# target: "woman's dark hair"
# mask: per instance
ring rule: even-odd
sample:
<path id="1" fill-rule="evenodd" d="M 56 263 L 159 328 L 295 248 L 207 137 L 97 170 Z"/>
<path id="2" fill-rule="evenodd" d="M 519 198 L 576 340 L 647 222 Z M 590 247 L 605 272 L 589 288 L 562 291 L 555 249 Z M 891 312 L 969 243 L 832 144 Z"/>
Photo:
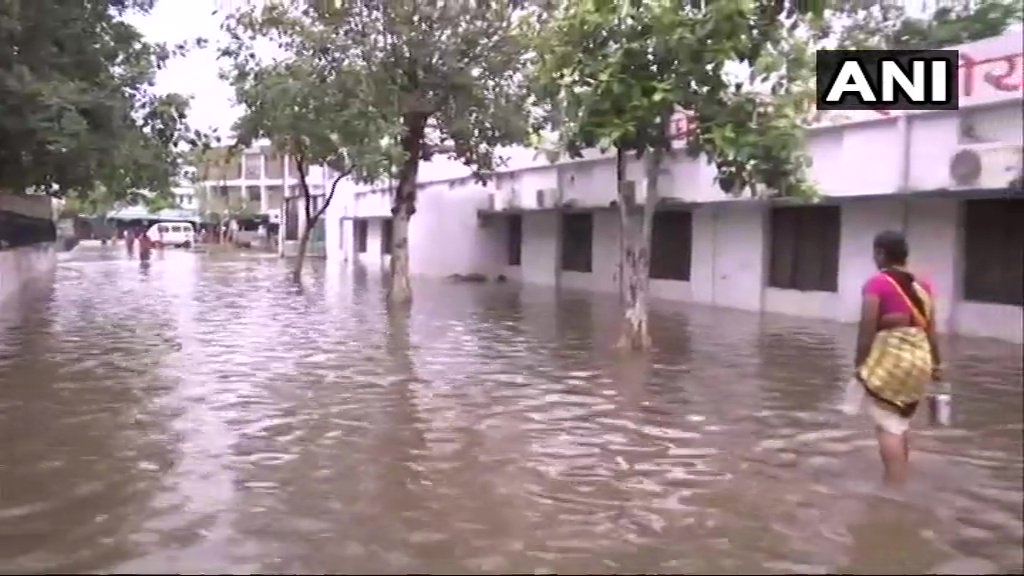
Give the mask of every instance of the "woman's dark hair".
<path id="1" fill-rule="evenodd" d="M 902 266 L 906 264 L 909 253 L 908 245 L 905 237 L 900 231 L 882 231 L 875 237 L 873 245 L 875 250 L 881 252 L 885 259 L 887 264 L 894 266 Z"/>
<path id="2" fill-rule="evenodd" d="M 893 231 L 885 231 L 878 234 L 873 241 L 874 249 L 883 255 L 885 262 L 888 266 L 905 266 L 909 255 L 909 248 L 905 237 L 901 232 Z M 897 283 L 921 315 L 927 318 L 929 311 L 925 303 L 914 287 L 915 279 L 914 275 L 907 271 L 901 269 L 887 268 L 882 271 Z"/>

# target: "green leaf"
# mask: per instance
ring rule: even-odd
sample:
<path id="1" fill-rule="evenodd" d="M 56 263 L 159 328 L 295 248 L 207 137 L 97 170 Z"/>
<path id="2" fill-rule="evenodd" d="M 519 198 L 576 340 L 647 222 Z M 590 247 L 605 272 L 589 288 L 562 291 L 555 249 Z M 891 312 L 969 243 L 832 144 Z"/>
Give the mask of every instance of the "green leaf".
<path id="1" fill-rule="evenodd" d="M 176 181 L 190 142 L 195 140 L 187 126 L 188 99 L 177 94 L 157 94 L 151 89 L 156 72 L 173 56 L 184 52 L 149 42 L 125 18 L 127 11 L 149 11 L 153 0 L 114 0 L 70 3 L 51 0 L 5 3 L 0 9 L 0 90 L 5 113 L 0 118 L 0 190 L 18 192 L 33 189 L 64 197 L 84 198 L 102 189 L 103 195 L 122 200 L 138 190 L 167 191 Z"/>

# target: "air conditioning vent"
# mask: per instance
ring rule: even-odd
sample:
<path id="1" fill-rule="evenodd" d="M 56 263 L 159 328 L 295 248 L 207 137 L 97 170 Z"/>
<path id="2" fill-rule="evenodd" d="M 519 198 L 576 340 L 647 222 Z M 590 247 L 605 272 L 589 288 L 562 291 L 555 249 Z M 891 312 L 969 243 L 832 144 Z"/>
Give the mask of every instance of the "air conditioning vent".
<path id="1" fill-rule="evenodd" d="M 554 208 L 559 206 L 561 202 L 561 196 L 558 188 L 548 188 L 544 189 L 538 189 L 536 192 L 536 196 L 537 208 L 541 209 L 548 208 Z"/>
<path id="2" fill-rule="evenodd" d="M 1021 176 L 1022 164 L 1022 146 L 1003 143 L 986 143 L 961 147 L 950 159 L 949 168 L 949 175 L 954 186 L 962 188 L 997 189 L 1010 186 Z"/>

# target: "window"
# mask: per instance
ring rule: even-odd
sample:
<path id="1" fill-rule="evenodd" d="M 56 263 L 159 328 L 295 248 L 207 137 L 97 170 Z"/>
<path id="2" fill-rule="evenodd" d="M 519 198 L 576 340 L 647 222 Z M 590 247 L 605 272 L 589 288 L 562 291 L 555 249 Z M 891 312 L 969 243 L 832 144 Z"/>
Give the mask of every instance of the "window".
<path id="1" fill-rule="evenodd" d="M 650 266 L 650 278 L 655 279 L 686 281 L 690 279 L 692 239 L 692 214 L 686 211 L 659 211 L 654 214 L 651 243 Z"/>
<path id="2" fill-rule="evenodd" d="M 992 200 L 972 200 L 965 202 L 964 227 L 964 299 L 970 301 L 1020 306 L 1024 305 L 1024 228 L 1024 199 L 996 199 Z"/>
<path id="3" fill-rule="evenodd" d="M 771 213 L 771 236 L 769 285 L 778 288 L 806 291 L 837 292 L 840 224 L 840 209 L 834 206 L 817 206 L 813 207 L 790 207 L 773 209 Z"/>
<path id="4" fill-rule="evenodd" d="M 246 186 L 247 198 L 249 201 L 258 202 L 261 200 L 261 189 L 257 186 L 251 186 L 247 187 Z"/>
<path id="5" fill-rule="evenodd" d="M 223 198 L 227 198 L 229 195 L 229 188 L 226 186 L 220 186 L 217 188 L 219 195 Z"/>
<path id="6" fill-rule="evenodd" d="M 262 154 L 246 154 L 244 157 L 244 169 L 245 179 L 250 180 L 257 180 L 261 179 L 262 173 L 262 168 L 261 164 L 262 158 Z"/>
<path id="7" fill-rule="evenodd" d="M 367 249 L 368 229 L 368 222 L 365 220 L 360 220 L 358 219 L 353 221 L 354 245 L 357 253 L 366 253 Z"/>
<path id="8" fill-rule="evenodd" d="M 285 202 L 285 212 L 284 216 L 285 222 L 285 241 L 298 240 L 298 223 L 299 215 L 298 200 L 292 199 Z"/>
<path id="9" fill-rule="evenodd" d="M 562 271 L 587 272 L 592 272 L 592 246 L 593 216 L 589 213 L 578 213 L 576 214 L 564 214 L 562 222 Z"/>
<path id="10" fill-rule="evenodd" d="M 393 222 L 391 219 L 382 220 L 381 253 L 387 255 L 391 254 L 392 248 Z"/>
<path id="11" fill-rule="evenodd" d="M 279 180 L 283 178 L 283 158 L 275 154 L 272 153 L 265 156 L 265 162 L 266 178 L 270 180 Z"/>
<path id="12" fill-rule="evenodd" d="M 507 265 L 512 266 L 521 266 L 522 238 L 522 215 L 510 215 L 507 220 L 508 227 L 507 240 Z"/>

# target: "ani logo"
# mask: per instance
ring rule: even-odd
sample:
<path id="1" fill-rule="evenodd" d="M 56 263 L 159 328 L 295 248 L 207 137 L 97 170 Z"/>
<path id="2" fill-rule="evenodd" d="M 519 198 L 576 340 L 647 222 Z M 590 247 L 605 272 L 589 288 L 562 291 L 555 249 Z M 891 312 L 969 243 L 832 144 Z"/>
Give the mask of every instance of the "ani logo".
<path id="1" fill-rule="evenodd" d="M 893 110 L 957 110 L 959 106 L 959 55 L 957 50 L 894 51 L 875 51 L 819 50 L 817 54 L 816 73 L 817 106 L 819 110 L 854 110 L 883 108 Z"/>

